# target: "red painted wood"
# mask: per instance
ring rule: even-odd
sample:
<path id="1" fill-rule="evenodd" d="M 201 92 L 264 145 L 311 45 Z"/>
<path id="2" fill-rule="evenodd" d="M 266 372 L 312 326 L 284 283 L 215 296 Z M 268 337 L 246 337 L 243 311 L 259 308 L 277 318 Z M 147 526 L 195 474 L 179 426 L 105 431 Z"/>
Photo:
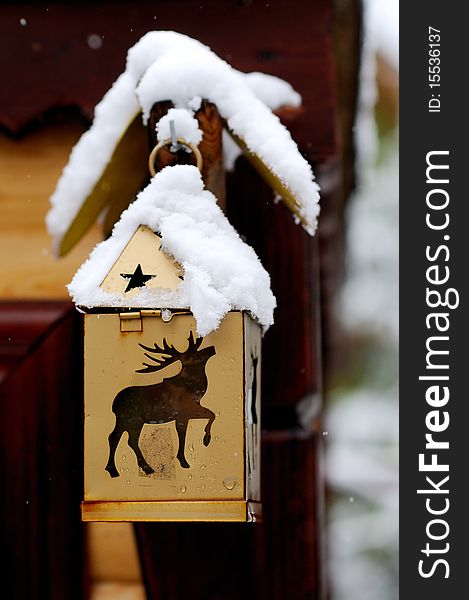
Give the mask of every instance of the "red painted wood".
<path id="1" fill-rule="evenodd" d="M 267 2 L 254 2 L 250 0 L 188 0 L 122 2 L 84 0 L 80 2 L 5 2 L 0 5 L 0 71 L 9 84 L 0 86 L 0 124 L 15 133 L 52 109 L 75 105 L 90 118 L 94 106 L 124 68 L 127 48 L 132 45 L 146 32 L 153 29 L 169 29 L 188 34 L 211 46 L 215 52 L 243 71 L 264 71 L 287 79 L 303 95 L 304 109 L 302 115 L 291 124 L 293 134 L 311 158 L 317 160 L 333 155 L 337 152 L 336 112 L 334 67 L 332 55 L 332 24 L 330 0 L 271 0 Z M 102 35 L 102 46 L 94 51 L 87 43 L 88 35 Z"/>
<path id="2" fill-rule="evenodd" d="M 0 300 L 0 383 L 11 368 L 27 354 L 35 344 L 39 343 L 47 332 L 51 325 L 67 315 L 70 309 L 70 304 L 62 302 L 28 302 Z"/>
<path id="3" fill-rule="evenodd" d="M 42 303 L 21 304 L 21 310 L 1 303 L 0 308 L 0 330 L 27 341 L 30 349 L 9 371 L 0 385 L 0 470 L 4 483 L 0 504 L 5 585 L 17 600 L 44 598 L 49 600 L 78 599 L 83 598 L 83 536 L 80 518 L 80 504 L 83 486 L 82 375 L 81 331 L 77 314 L 70 304 L 58 304 L 47 306 Z M 10 323 L 7 315 L 13 316 Z"/>

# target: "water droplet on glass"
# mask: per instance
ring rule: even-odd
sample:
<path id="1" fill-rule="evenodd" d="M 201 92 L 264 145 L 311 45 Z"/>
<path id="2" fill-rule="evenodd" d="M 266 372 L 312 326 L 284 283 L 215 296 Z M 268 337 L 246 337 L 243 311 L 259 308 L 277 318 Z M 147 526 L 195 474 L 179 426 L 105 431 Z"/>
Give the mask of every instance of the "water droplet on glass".
<path id="1" fill-rule="evenodd" d="M 194 452 L 194 448 L 193 444 L 190 444 L 189 449 L 189 450 L 192 454 Z"/>
<path id="2" fill-rule="evenodd" d="M 229 490 L 233 490 L 237 483 L 237 480 L 234 478 L 225 478 L 223 481 L 223 485 Z"/>
<path id="3" fill-rule="evenodd" d="M 129 484 L 130 484 L 130 480 L 127 480 L 126 483 Z"/>
<path id="4" fill-rule="evenodd" d="M 353 503 L 354 501 L 354 497 L 349 497 L 349 499 L 348 499 L 350 503 Z"/>
<path id="5" fill-rule="evenodd" d="M 200 469 L 203 470 L 206 468 L 206 465 L 204 464 L 200 466 Z"/>
<path id="6" fill-rule="evenodd" d="M 27 24 L 27 20 L 25 18 L 21 18 L 20 20 L 20 24 L 23 26 L 26 26 Z"/>
<path id="7" fill-rule="evenodd" d="M 187 488 L 185 487 L 187 486 L 183 485 L 180 487 L 180 491 L 183 493 L 185 493 Z"/>
<path id="8" fill-rule="evenodd" d="M 123 455 L 122 458 L 123 461 L 127 460 L 126 459 L 126 455 Z"/>
<path id="9" fill-rule="evenodd" d="M 190 474 L 188 474 L 188 479 L 191 480 L 192 479 L 192 475 Z"/>

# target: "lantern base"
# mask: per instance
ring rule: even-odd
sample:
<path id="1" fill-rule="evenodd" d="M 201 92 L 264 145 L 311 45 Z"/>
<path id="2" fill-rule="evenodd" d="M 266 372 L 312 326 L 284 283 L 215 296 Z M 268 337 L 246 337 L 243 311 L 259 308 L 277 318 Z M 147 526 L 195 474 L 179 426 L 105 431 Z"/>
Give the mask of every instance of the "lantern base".
<path id="1" fill-rule="evenodd" d="M 86 522 L 99 521 L 109 522 L 114 521 L 148 522 L 258 522 L 262 520 L 262 504 L 259 502 L 233 501 L 173 501 L 167 502 L 135 501 L 88 501 L 82 502 L 82 521 Z"/>

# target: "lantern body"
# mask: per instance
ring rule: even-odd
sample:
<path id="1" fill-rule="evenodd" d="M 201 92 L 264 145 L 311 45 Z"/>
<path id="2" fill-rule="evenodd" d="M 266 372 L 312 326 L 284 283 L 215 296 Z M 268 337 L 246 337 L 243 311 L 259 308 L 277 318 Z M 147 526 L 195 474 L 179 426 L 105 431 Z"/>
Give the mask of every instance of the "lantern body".
<path id="1" fill-rule="evenodd" d="M 233 311 L 227 314 L 216 331 L 195 342 L 196 323 L 190 311 L 173 311 L 169 322 L 164 322 L 160 311 L 139 309 L 121 313 L 103 310 L 85 314 L 85 487 L 82 517 L 84 521 L 254 521 L 260 517 L 260 391 L 261 333 L 259 325 L 245 312 Z"/>

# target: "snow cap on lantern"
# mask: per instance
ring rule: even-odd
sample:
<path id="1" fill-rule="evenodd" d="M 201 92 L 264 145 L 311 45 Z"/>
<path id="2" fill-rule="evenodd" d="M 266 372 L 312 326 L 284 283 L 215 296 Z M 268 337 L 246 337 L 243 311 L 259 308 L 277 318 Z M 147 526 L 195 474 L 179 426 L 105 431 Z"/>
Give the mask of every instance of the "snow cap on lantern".
<path id="1" fill-rule="evenodd" d="M 235 229 L 231 226 L 218 206 L 212 193 L 204 189 L 200 171 L 193 166 L 179 165 L 164 168 L 139 195 L 134 203 L 123 213 L 110 238 L 98 244 L 88 259 L 77 272 L 68 288 L 73 300 L 77 305 L 88 308 L 106 307 L 190 309 L 196 320 L 198 334 L 204 336 L 217 328 L 224 315 L 231 310 L 246 310 L 266 329 L 272 324 L 275 299 L 270 288 L 270 278 L 252 248 L 242 241 Z"/>

